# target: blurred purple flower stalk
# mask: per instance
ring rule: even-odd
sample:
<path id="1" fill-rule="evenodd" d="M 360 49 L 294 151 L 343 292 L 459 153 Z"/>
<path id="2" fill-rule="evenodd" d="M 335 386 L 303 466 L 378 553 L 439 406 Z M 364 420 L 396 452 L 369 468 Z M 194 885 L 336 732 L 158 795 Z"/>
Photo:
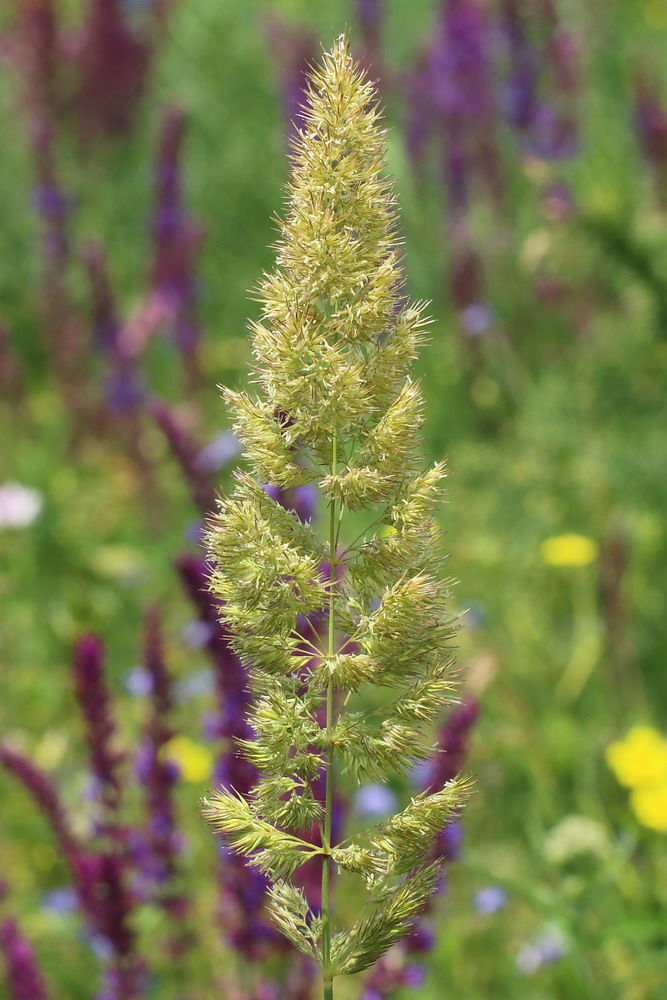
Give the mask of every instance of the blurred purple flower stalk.
<path id="1" fill-rule="evenodd" d="M 402 987 L 417 987 L 422 984 L 424 972 L 422 963 L 424 955 L 434 946 L 434 935 L 429 925 L 428 914 L 432 908 L 433 902 L 416 926 L 414 935 L 399 943 L 375 965 L 365 983 L 362 1000 L 386 1000 Z M 416 775 L 420 792 L 431 793 L 437 791 L 460 772 L 466 761 L 471 733 L 479 713 L 479 705 L 475 699 L 470 698 L 450 711 L 437 737 L 436 744 L 440 752 L 424 767 L 419 769 Z M 461 824 L 454 818 L 442 831 L 429 860 L 453 861 L 458 857 L 462 835 Z M 444 889 L 444 880 L 439 888 L 441 893 Z"/>
<path id="2" fill-rule="evenodd" d="M 49 1000 L 50 995 L 32 947 L 21 931 L 17 922 L 12 916 L 0 914 L 0 950 L 3 954 L 6 971 L 6 980 L 8 989 L 7 1000 Z M 6 885 L 0 880 L 0 906 L 3 902 L 7 891 Z"/>

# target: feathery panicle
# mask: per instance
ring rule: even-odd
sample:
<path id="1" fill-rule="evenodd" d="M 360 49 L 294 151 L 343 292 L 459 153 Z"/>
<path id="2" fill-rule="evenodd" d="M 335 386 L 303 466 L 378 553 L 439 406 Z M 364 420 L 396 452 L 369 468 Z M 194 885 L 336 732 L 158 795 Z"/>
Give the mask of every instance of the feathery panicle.
<path id="1" fill-rule="evenodd" d="M 414 799 L 403 812 L 365 836 L 335 845 L 332 826 L 334 762 L 355 779 L 401 771 L 432 756 L 425 730 L 452 695 L 450 640 L 456 625 L 447 608 L 449 582 L 440 578 L 439 533 L 434 520 L 445 472 L 442 463 L 422 472 L 417 434 L 422 421 L 422 396 L 410 372 L 427 326 L 423 305 L 404 302 L 391 182 L 384 177 L 385 137 L 373 91 L 340 37 L 311 78 L 301 135 L 295 143 L 285 220 L 280 225 L 276 269 L 260 282 L 261 317 L 252 327 L 258 398 L 243 390 L 226 393 L 252 472 L 238 474 L 234 494 L 222 500 L 209 525 L 211 583 L 234 649 L 252 677 L 254 698 L 249 719 L 253 739 L 240 739 L 238 748 L 262 775 L 251 795 L 228 788 L 215 792 L 205 804 L 205 814 L 233 848 L 272 880 L 271 905 L 277 924 L 291 942 L 322 965 L 326 999 L 331 997 L 333 976 L 366 969 L 411 928 L 439 879 L 439 864 L 423 865 L 433 842 L 464 801 L 470 785 L 462 778 Z M 373 911 L 338 933 L 332 928 L 330 883 L 334 864 L 363 878 Z M 275 501 L 279 491 L 306 484 L 318 485 L 329 508 L 329 536 L 323 544 L 314 527 Z M 319 857 L 322 869 L 322 908 L 316 912 L 289 878 L 312 857 Z M 342 550 L 348 512 L 366 510 L 368 530 Z M 363 694 L 387 687 L 389 704 L 375 713 L 364 708 Z M 317 823 L 321 834 L 315 847 L 299 836 Z M 328 624 L 323 631 L 304 632 L 303 622 L 313 617 Z M 325 797 L 312 790 L 324 772 Z"/>

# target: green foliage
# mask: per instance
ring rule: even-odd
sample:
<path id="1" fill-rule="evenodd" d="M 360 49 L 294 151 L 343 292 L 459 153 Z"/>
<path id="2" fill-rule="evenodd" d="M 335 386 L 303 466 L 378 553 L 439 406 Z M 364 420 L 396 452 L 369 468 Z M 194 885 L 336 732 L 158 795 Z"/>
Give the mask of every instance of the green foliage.
<path id="1" fill-rule="evenodd" d="M 233 495 L 221 501 L 208 533 L 214 568 L 210 581 L 238 651 L 255 678 L 255 700 L 249 720 L 256 736 L 239 747 L 264 776 L 251 804 L 226 791 L 206 803 L 206 813 L 233 848 L 278 881 L 271 895 L 278 925 L 295 945 L 321 962 L 325 981 L 337 974 L 364 970 L 407 932 L 435 884 L 437 870 L 422 865 L 436 836 L 464 799 L 465 784 L 453 781 L 442 792 L 413 799 L 409 807 L 370 837 L 370 845 L 335 846 L 330 840 L 334 761 L 338 760 L 355 781 L 402 772 L 432 755 L 422 730 L 452 698 L 450 641 L 456 628 L 447 607 L 448 585 L 440 580 L 434 515 L 444 466 L 419 472 L 418 439 L 424 401 L 410 370 L 426 322 L 421 305 L 403 305 L 391 185 L 384 175 L 385 138 L 373 90 L 353 61 L 342 37 L 312 78 L 305 129 L 293 159 L 287 212 L 277 249 L 277 268 L 260 283 L 261 321 L 253 324 L 254 377 L 262 392 L 260 401 L 237 392 L 226 392 L 253 476 L 240 475 Z M 329 861 L 362 876 L 374 899 L 375 914 L 330 937 L 328 883 Z M 330 534 L 327 550 L 312 531 L 262 490 L 261 481 L 283 488 L 315 481 L 330 505 Z M 282 881 L 310 856 L 302 842 L 284 832 L 309 829 L 318 822 L 323 847 L 309 851 L 323 858 L 323 914 L 317 921 L 300 892 Z M 307 658 L 297 643 L 299 618 L 328 608 L 328 641 Z M 345 514 L 382 505 L 358 551 L 339 552 Z M 380 721 L 372 712 L 346 710 L 348 697 L 370 687 L 395 689 Z M 326 805 L 315 800 L 310 784 L 322 768 L 327 774 Z M 320 568 L 325 556 L 331 568 L 326 580 Z M 394 534 L 381 536 L 383 522 Z M 326 709 L 325 726 L 317 718 Z"/>

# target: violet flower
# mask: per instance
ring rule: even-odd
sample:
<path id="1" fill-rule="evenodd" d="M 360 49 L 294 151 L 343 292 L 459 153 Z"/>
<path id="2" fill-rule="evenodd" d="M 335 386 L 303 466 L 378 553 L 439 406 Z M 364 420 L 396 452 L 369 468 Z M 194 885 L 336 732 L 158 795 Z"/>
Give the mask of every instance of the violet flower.
<path id="1" fill-rule="evenodd" d="M 643 74 L 639 74 L 634 81 L 634 123 L 636 136 L 641 151 L 645 157 L 653 176 L 654 185 L 660 205 L 664 206 L 667 202 L 667 110 L 662 102 L 656 84 Z"/>
<path id="2" fill-rule="evenodd" d="M 95 933 L 101 935 L 109 945 L 113 974 L 119 985 L 118 990 L 110 996 L 115 1000 L 133 1000 L 141 995 L 138 989 L 143 969 L 135 953 L 134 935 L 129 925 L 131 902 L 124 885 L 124 861 L 115 842 L 109 852 L 85 851 L 73 832 L 54 785 L 47 776 L 28 759 L 5 744 L 0 744 L 0 764 L 25 787 L 51 826 L 60 852 L 70 869 L 79 904 Z"/>
<path id="3" fill-rule="evenodd" d="M 16 920 L 10 916 L 0 917 L 0 949 L 4 955 L 6 971 L 6 983 L 8 990 L 8 1000 L 48 1000 L 49 992 L 32 947 L 21 931 Z M 2 901 L 6 891 L 4 884 L 0 883 L 0 902 Z"/>
<path id="4" fill-rule="evenodd" d="M 357 0 L 357 15 L 364 47 L 367 52 L 377 54 L 379 47 L 380 30 L 383 17 L 383 0 Z"/>
<path id="5" fill-rule="evenodd" d="M 33 205 L 42 225 L 42 245 L 47 293 L 53 294 L 53 284 L 62 278 L 62 274 L 69 257 L 70 246 L 67 228 L 70 215 L 70 205 L 61 188 L 55 172 L 53 131 L 51 126 L 43 120 L 33 128 L 32 139 L 32 147 L 36 181 L 36 185 L 33 191 Z"/>
<path id="6" fill-rule="evenodd" d="M 469 212 L 474 190 L 480 184 L 496 207 L 501 205 L 503 194 L 500 154 L 497 139 L 497 102 L 492 50 L 492 24 L 486 7 L 477 0 L 442 0 L 432 38 L 407 79 L 408 111 L 406 138 L 408 151 L 418 170 L 424 168 L 428 151 L 433 147 L 441 163 L 447 198 L 447 240 L 450 250 L 448 282 L 453 303 L 459 314 L 471 306 L 483 304 L 483 269 L 481 259 L 474 246 L 470 230 Z"/>
<path id="7" fill-rule="evenodd" d="M 146 41 L 135 36 L 124 14 L 122 0 L 88 0 L 83 27 L 77 40 L 74 61 L 80 80 L 75 99 L 75 112 L 81 138 L 86 142 L 102 136 L 124 136 L 131 130 L 146 83 L 150 57 L 150 49 Z"/>
<path id="8" fill-rule="evenodd" d="M 439 751 L 420 775 L 421 790 L 428 793 L 440 790 L 446 782 L 453 779 L 463 769 L 468 753 L 468 744 L 472 729 L 479 715 L 480 708 L 476 699 L 469 698 L 452 709 L 447 716 L 437 737 L 436 745 Z"/>
<path id="9" fill-rule="evenodd" d="M 73 675 L 75 692 L 86 727 L 86 737 L 91 772 L 95 780 L 97 794 L 106 814 L 102 820 L 101 829 L 114 829 L 116 825 L 115 815 L 119 804 L 121 788 L 118 767 L 123 757 L 112 745 L 115 732 L 115 724 L 112 717 L 109 693 L 104 672 L 104 648 L 100 639 L 91 633 L 82 636 L 75 646 L 73 664 Z"/>
<path id="10" fill-rule="evenodd" d="M 503 0 L 501 24 L 507 47 L 510 72 L 507 88 L 506 111 L 508 119 L 524 138 L 527 152 L 549 161 L 563 160 L 575 154 L 577 146 L 577 130 L 574 103 L 578 93 L 578 55 L 573 36 L 559 22 L 557 12 L 551 0 L 532 5 L 522 0 Z"/>
<path id="11" fill-rule="evenodd" d="M 78 853 L 79 846 L 71 827 L 70 821 L 62 804 L 56 788 L 50 778 L 28 758 L 5 743 L 0 743 L 0 765 L 24 787 L 46 819 L 54 834 L 60 852 L 69 862 Z"/>
<path id="12" fill-rule="evenodd" d="M 84 260 L 90 285 L 94 342 L 107 358 L 108 370 L 105 381 L 106 397 L 111 408 L 120 412 L 135 412 L 142 401 L 143 393 L 136 370 L 135 360 L 125 345 L 122 334 L 122 325 L 118 316 L 104 251 L 100 245 L 89 245 L 84 252 Z"/>
<path id="13" fill-rule="evenodd" d="M 377 962 L 365 984 L 361 1000 L 385 1000 L 401 987 L 420 986 L 423 978 L 423 955 L 431 949 L 434 941 L 432 932 L 428 924 L 428 915 L 433 905 L 432 901 L 423 916 L 415 926 L 414 936 L 399 943 L 392 951 Z M 418 778 L 421 792 L 431 793 L 439 790 L 462 770 L 467 754 L 470 734 L 479 713 L 479 705 L 475 699 L 469 699 L 450 711 L 437 737 L 437 745 L 440 752 L 427 766 L 419 769 Z M 445 862 L 456 858 L 460 850 L 462 830 L 459 822 L 454 818 L 443 829 L 428 860 Z M 444 879 L 441 883 L 441 892 L 444 887 Z"/>
<path id="14" fill-rule="evenodd" d="M 408 147 L 413 155 L 423 156 L 427 144 L 435 140 L 442 147 L 443 167 L 451 216 L 456 218 L 467 211 L 470 199 L 470 188 L 477 175 L 485 181 L 494 201 L 499 202 L 501 197 L 500 161 L 496 140 L 496 108 L 491 49 L 491 26 L 486 10 L 477 0 L 444 0 L 429 48 L 418 64 L 409 83 Z"/>
<path id="15" fill-rule="evenodd" d="M 47 120 L 54 116 L 59 100 L 57 81 L 60 60 L 57 6 L 52 0 L 24 0 L 18 7 L 20 14 L 19 34 L 20 48 L 23 64 L 19 68 L 23 70 L 24 82 L 24 99 L 29 115 L 40 120 Z"/>
<path id="16" fill-rule="evenodd" d="M 17 357 L 10 344 L 8 331 L 6 326 L 0 322 L 0 398 L 16 403 L 22 395 L 22 385 L 21 368 Z"/>
<path id="17" fill-rule="evenodd" d="M 157 299 L 166 317 L 167 326 L 175 345 L 188 361 L 190 378 L 196 376 L 196 354 L 201 334 L 197 313 L 197 290 L 195 278 L 195 267 L 203 235 L 202 227 L 189 217 L 185 208 L 181 165 L 186 121 L 185 111 L 175 107 L 167 110 L 162 122 L 155 165 L 154 186 L 154 210 L 152 222 L 153 258 L 150 278 L 153 298 Z"/>
<path id="18" fill-rule="evenodd" d="M 134 853 L 146 894 L 161 906 L 173 921 L 168 948 L 173 957 L 183 955 L 190 942 L 182 927 L 190 907 L 189 900 L 174 884 L 180 873 L 179 857 L 183 841 L 177 831 L 173 787 L 178 779 L 178 771 L 163 752 L 174 733 L 168 717 L 173 707 L 171 682 L 164 659 L 158 609 L 154 607 L 147 611 L 144 620 L 144 661 L 150 681 L 151 713 L 135 758 L 135 768 L 138 779 L 143 789 L 147 815 L 146 829 L 136 832 L 133 839 Z"/>
<path id="19" fill-rule="evenodd" d="M 506 85 L 505 112 L 510 123 L 522 132 L 529 132 L 537 113 L 539 77 L 539 57 L 536 47 L 528 37 L 526 27 L 526 8 L 522 0 L 501 0 L 501 25 L 508 53 L 509 67 L 509 77 Z"/>
<path id="20" fill-rule="evenodd" d="M 114 850 L 98 852 L 80 852 L 74 860 L 75 885 L 84 910 L 96 935 L 100 936 L 109 950 L 109 956 L 103 974 L 103 988 L 95 1000 L 138 1000 L 143 994 L 144 966 L 136 954 L 136 938 L 130 922 L 133 902 L 126 888 L 125 879 L 126 861 Z"/>
<path id="21" fill-rule="evenodd" d="M 222 744 L 214 766 L 214 785 L 235 789 L 241 795 L 249 794 L 257 782 L 257 773 L 254 767 L 236 752 L 236 740 L 249 738 L 251 734 L 246 720 L 249 698 L 245 669 L 230 647 L 226 628 L 220 623 L 216 602 L 207 588 L 208 566 L 204 560 L 194 555 L 183 554 L 177 558 L 177 568 L 185 590 L 198 612 L 199 620 L 209 627 L 204 646 L 213 666 L 218 711 L 207 722 L 207 734 Z M 228 944 L 250 960 L 256 960 L 264 954 L 268 943 L 280 940 L 265 913 L 266 878 L 257 870 L 246 867 L 238 857 L 221 845 L 219 875 L 219 916 Z"/>
<path id="22" fill-rule="evenodd" d="M 370 72 L 381 73 L 381 31 L 384 12 L 384 0 L 357 0 L 356 7 L 362 46 L 361 64 Z"/>
<path id="23" fill-rule="evenodd" d="M 155 397 L 149 404 L 149 412 L 159 427 L 180 467 L 186 481 L 189 485 L 194 503 L 205 515 L 212 510 L 215 500 L 215 492 L 212 477 L 205 464 L 200 461 L 201 449 L 199 443 L 194 441 L 189 432 L 176 417 L 173 408 Z"/>
<path id="24" fill-rule="evenodd" d="M 308 103 L 307 96 L 307 85 L 310 68 L 314 61 L 316 49 L 313 33 L 302 28 L 295 29 L 276 16 L 266 19 L 265 32 L 270 45 L 271 53 L 277 64 L 282 114 L 285 125 L 285 138 L 289 148 L 302 130 L 305 124 L 304 113 Z"/>

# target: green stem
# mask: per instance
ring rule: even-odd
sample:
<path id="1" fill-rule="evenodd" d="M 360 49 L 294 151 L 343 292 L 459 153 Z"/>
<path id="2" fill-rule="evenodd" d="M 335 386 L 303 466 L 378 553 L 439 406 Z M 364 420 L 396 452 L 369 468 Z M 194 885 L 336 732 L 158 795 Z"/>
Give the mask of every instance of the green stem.
<path id="1" fill-rule="evenodd" d="M 323 836 L 323 847 L 325 851 L 322 868 L 322 960 L 324 1000 L 333 1000 L 333 982 L 330 974 L 331 962 L 330 887 L 330 858 L 328 853 L 331 849 L 334 750 L 332 740 L 332 732 L 334 720 L 333 683 L 329 680 L 326 696 L 326 772 L 325 817 Z M 332 498 L 330 506 L 329 551 L 330 572 L 329 589 L 328 656 L 333 656 L 335 652 L 335 618 L 336 546 L 336 505 Z M 335 474 L 337 466 L 337 440 L 334 434 L 332 452 L 332 474 Z"/>

